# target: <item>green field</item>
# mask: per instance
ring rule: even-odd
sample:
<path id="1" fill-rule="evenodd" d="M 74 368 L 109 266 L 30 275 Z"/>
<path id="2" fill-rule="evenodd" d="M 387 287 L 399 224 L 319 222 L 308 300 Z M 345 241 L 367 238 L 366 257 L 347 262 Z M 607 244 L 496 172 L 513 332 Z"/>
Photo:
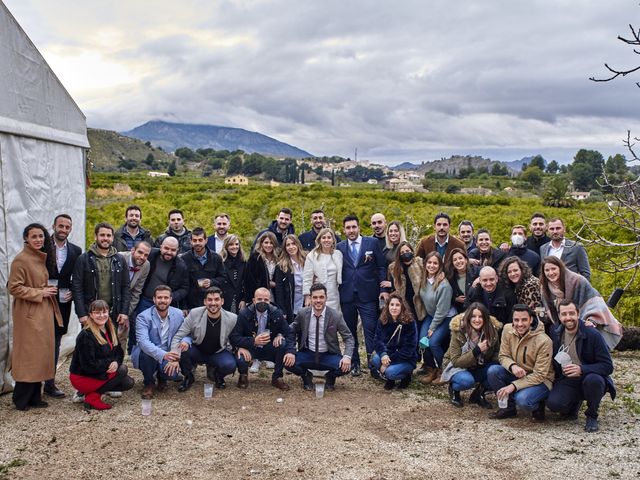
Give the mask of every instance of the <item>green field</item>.
<path id="1" fill-rule="evenodd" d="M 257 232 L 268 225 L 282 207 L 287 206 L 294 211 L 294 223 L 297 234 L 309 229 L 309 213 L 316 208 L 323 208 L 337 230 L 341 230 L 340 219 L 347 214 L 355 213 L 361 218 L 363 234 L 371 234 L 367 219 L 375 212 L 383 212 L 388 221 L 396 219 L 403 223 L 410 241 L 414 242 L 423 235 L 433 233 L 432 222 L 434 214 L 443 210 L 450 215 L 454 226 L 464 219 L 470 219 L 477 228 L 486 227 L 492 234 L 495 244 L 508 240 L 511 226 L 517 224 L 528 225 L 529 216 L 536 211 L 543 211 L 548 217 L 559 216 L 565 220 L 569 232 L 576 231 L 582 224 L 580 213 L 594 217 L 603 215 L 603 205 L 597 203 L 581 204 L 575 209 L 560 209 L 544 207 L 538 198 L 498 195 L 488 197 L 439 193 L 398 193 L 356 184 L 349 188 L 320 185 L 283 185 L 278 187 L 252 182 L 247 186 L 234 187 L 224 184 L 223 179 L 181 176 L 168 178 L 150 178 L 142 174 L 93 173 L 87 195 L 87 241 L 91 243 L 93 236 L 93 226 L 100 221 L 109 221 L 116 228 L 122 224 L 126 207 L 134 203 L 140 206 L 143 212 L 142 224 L 156 236 L 166 229 L 168 211 L 174 207 L 183 210 L 188 228 L 202 226 L 209 234 L 212 230 L 212 220 L 216 213 L 227 212 L 232 220 L 232 231 L 240 236 L 246 249 L 251 245 Z M 615 287 L 624 287 L 631 274 L 610 274 L 598 271 L 599 259 L 610 257 L 619 252 L 597 246 L 587 246 L 593 272 L 592 282 L 606 299 Z M 614 313 L 625 325 L 640 325 L 640 282 L 636 281 L 623 297 Z M 608 232 L 616 241 L 625 239 L 624 232 Z M 113 189 L 116 184 L 128 185 L 129 189 Z"/>

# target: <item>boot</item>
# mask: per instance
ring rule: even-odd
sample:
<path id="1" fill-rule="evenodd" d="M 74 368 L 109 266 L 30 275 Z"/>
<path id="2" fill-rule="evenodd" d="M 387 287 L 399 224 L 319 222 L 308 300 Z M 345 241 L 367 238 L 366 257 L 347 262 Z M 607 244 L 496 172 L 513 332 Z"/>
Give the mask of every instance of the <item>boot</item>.
<path id="1" fill-rule="evenodd" d="M 482 408 L 487 409 L 492 409 L 492 406 L 490 402 L 486 400 L 485 396 L 486 388 L 480 383 L 472 392 L 469 398 L 469 403 L 476 404 Z"/>
<path id="2" fill-rule="evenodd" d="M 239 377 L 237 385 L 238 388 L 242 389 L 246 389 L 248 386 L 248 374 L 240 374 Z"/>
<path id="3" fill-rule="evenodd" d="M 92 392 L 85 395 L 84 402 L 84 407 L 88 410 L 92 409 L 101 410 L 107 410 L 112 408 L 112 405 L 106 403 L 101 400 L 101 395 L 96 392 Z"/>
<path id="4" fill-rule="evenodd" d="M 541 422 L 545 420 L 545 415 L 546 403 L 542 400 L 539 404 L 538 408 L 536 410 L 532 411 L 532 418 L 534 421 Z"/>
<path id="5" fill-rule="evenodd" d="M 386 380 L 384 384 L 384 389 L 387 390 L 392 390 L 395 386 L 395 381 L 393 380 Z"/>
<path id="6" fill-rule="evenodd" d="M 191 372 L 186 373 L 185 371 L 183 381 L 178 388 L 179 393 L 180 392 L 184 392 L 190 389 L 193 384 L 195 380 L 195 378 L 192 372 Z"/>
<path id="7" fill-rule="evenodd" d="M 460 393 L 459 391 L 454 390 L 452 384 L 450 383 L 448 387 L 448 391 L 451 403 L 456 407 L 461 408 L 463 407 L 463 402 L 461 398 Z"/>
<path id="8" fill-rule="evenodd" d="M 434 368 L 432 367 L 428 367 L 426 375 L 419 380 L 424 384 L 430 384 L 437 378 L 438 378 L 441 372 L 439 374 L 439 369 Z"/>
<path id="9" fill-rule="evenodd" d="M 400 380 L 400 381 L 397 388 L 400 389 L 404 389 L 408 388 L 412 380 L 412 375 L 410 374 Z"/>
<path id="10" fill-rule="evenodd" d="M 446 384 L 447 382 L 442 380 L 441 377 L 442 373 L 442 369 L 438 368 L 436 372 L 436 376 L 432 383 L 433 385 L 437 385 L 438 386 Z"/>

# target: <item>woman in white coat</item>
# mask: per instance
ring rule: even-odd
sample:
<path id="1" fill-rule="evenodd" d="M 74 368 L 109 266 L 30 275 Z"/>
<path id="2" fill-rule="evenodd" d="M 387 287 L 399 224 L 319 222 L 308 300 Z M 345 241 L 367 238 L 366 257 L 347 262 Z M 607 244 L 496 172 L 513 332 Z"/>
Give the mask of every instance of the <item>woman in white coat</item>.
<path id="1" fill-rule="evenodd" d="M 307 256 L 304 267 L 303 280 L 303 292 L 305 300 L 305 306 L 311 305 L 309 296 L 311 284 L 318 282 L 324 284 L 327 289 L 327 306 L 340 311 L 340 301 L 338 288 L 342 281 L 342 253 L 336 249 L 336 240 L 334 232 L 329 228 L 323 228 L 318 234 L 316 238 L 316 246 Z"/>

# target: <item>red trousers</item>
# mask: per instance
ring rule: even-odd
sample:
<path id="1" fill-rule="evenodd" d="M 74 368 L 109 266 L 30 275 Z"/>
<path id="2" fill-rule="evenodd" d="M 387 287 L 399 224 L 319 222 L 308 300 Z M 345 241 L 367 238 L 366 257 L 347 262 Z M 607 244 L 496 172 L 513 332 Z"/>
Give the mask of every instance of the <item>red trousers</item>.
<path id="1" fill-rule="evenodd" d="M 117 371 L 112 373 L 107 373 L 107 379 L 98 379 L 91 377 L 74 374 L 70 374 L 70 381 L 73 387 L 80 393 L 84 395 L 95 392 L 99 389 L 109 380 L 116 376 Z"/>

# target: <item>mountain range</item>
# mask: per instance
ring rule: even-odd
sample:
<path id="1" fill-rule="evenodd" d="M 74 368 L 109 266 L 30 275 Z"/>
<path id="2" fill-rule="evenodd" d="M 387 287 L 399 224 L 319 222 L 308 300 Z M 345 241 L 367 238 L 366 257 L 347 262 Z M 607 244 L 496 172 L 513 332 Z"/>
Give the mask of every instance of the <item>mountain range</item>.
<path id="1" fill-rule="evenodd" d="M 265 135 L 237 128 L 209 125 L 174 123 L 163 121 L 153 120 L 122 133 L 127 136 L 150 142 L 153 146 L 160 147 L 166 151 L 173 151 L 181 147 L 187 147 L 193 150 L 211 148 L 217 150 L 242 150 L 247 153 L 256 153 L 276 157 L 286 157 L 301 158 L 314 157 L 308 152 Z"/>

